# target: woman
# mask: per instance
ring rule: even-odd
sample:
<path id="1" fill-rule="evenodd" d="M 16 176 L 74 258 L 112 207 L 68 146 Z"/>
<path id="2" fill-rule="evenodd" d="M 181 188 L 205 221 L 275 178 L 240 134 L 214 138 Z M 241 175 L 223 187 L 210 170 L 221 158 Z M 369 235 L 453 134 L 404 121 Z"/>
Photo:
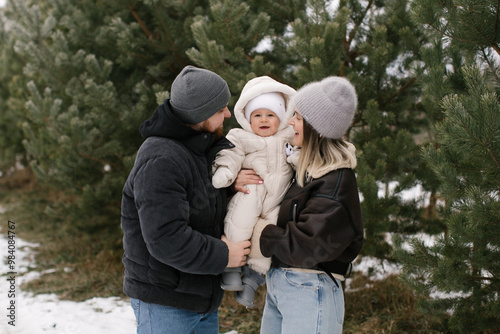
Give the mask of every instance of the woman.
<path id="1" fill-rule="evenodd" d="M 301 149 L 295 177 L 280 207 L 277 225 L 267 225 L 261 221 L 254 231 L 261 229 L 260 238 L 252 238 L 252 247 L 259 247 L 263 256 L 272 258 L 272 266 L 266 275 L 267 293 L 261 328 L 262 334 L 291 333 L 341 333 L 344 315 L 344 301 L 341 283 L 349 273 L 351 263 L 359 253 L 363 242 L 363 230 L 356 179 L 353 169 L 356 165 L 355 147 L 341 138 L 351 124 L 357 105 L 357 97 L 354 87 L 347 79 L 339 77 L 329 77 L 321 81 L 309 84 L 300 89 L 292 99 L 291 106 L 296 111 L 289 123 L 295 131 L 293 144 Z"/>

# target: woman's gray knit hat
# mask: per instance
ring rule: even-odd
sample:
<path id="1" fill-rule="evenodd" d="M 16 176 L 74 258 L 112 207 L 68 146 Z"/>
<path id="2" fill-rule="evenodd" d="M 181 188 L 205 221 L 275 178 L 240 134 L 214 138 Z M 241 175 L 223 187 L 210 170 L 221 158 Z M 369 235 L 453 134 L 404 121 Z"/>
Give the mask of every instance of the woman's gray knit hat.
<path id="1" fill-rule="evenodd" d="M 344 135 L 351 124 L 357 107 L 357 95 L 354 87 L 347 78 L 333 76 L 323 79 L 322 81 L 310 83 L 302 87 L 292 98 L 292 103 L 303 118 L 321 135 L 327 138 L 336 139 L 341 139 Z"/>
<path id="2" fill-rule="evenodd" d="M 175 79 L 171 87 L 170 98 L 170 103 L 172 107 L 172 111 L 182 122 L 190 124 L 197 124 L 209 118 L 228 104 L 230 97 L 230 92 L 226 81 L 214 72 L 192 66 L 186 66 Z"/>

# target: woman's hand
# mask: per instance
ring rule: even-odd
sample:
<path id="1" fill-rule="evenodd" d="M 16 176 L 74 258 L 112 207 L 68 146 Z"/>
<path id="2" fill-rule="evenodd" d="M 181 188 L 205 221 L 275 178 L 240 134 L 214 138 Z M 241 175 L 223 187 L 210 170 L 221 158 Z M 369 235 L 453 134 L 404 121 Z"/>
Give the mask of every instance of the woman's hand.
<path id="1" fill-rule="evenodd" d="M 234 183 L 233 184 L 234 190 L 242 192 L 247 194 L 251 192 L 245 187 L 248 184 L 262 184 L 263 182 L 262 178 L 253 170 L 247 169 L 242 169 L 238 174 Z"/>

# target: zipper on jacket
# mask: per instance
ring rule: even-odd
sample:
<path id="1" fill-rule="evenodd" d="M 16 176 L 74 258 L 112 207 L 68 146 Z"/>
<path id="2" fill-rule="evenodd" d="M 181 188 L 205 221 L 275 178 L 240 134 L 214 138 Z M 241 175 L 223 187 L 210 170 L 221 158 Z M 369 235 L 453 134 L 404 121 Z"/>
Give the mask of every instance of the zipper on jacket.
<path id="1" fill-rule="evenodd" d="M 291 218 L 292 221 L 296 223 L 298 222 L 298 217 L 300 210 L 300 200 L 294 199 L 296 200 L 292 200 L 292 204 L 290 212 Z"/>
<path id="2" fill-rule="evenodd" d="M 296 224 L 297 222 L 297 215 L 298 203 L 293 203 L 293 207 L 292 211 L 293 210 L 292 214 L 293 220 Z"/>

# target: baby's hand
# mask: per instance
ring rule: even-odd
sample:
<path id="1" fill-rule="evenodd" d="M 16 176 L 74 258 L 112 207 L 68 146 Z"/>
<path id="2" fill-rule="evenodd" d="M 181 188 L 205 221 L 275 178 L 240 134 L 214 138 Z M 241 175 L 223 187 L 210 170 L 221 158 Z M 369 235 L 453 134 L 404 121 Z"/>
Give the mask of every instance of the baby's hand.
<path id="1" fill-rule="evenodd" d="M 228 168 L 219 167 L 214 174 L 212 178 L 212 183 L 214 188 L 218 189 L 227 187 L 233 183 L 233 176 L 231 172 Z"/>

